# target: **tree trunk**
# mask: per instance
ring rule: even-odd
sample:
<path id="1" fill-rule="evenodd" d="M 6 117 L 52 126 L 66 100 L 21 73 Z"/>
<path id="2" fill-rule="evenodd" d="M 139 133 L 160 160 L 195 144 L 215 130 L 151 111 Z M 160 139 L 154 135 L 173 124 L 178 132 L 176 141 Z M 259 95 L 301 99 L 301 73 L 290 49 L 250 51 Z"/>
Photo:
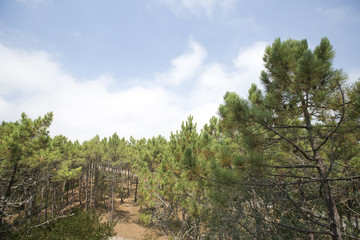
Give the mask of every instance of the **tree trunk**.
<path id="1" fill-rule="evenodd" d="M 122 204 L 124 201 L 124 196 L 123 183 L 123 179 L 122 168 L 120 171 L 120 199 Z"/>
<path id="2" fill-rule="evenodd" d="M 48 218 L 48 205 L 50 190 L 50 181 L 48 178 L 47 183 L 46 197 L 45 204 L 45 217 L 44 222 L 46 222 Z"/>
<path id="3" fill-rule="evenodd" d="M 112 180 L 110 180 L 109 183 L 109 187 L 108 202 L 108 222 L 110 222 L 111 224 L 112 220 L 112 192 L 111 194 L 112 188 Z M 107 166 L 109 166 L 108 168 L 110 172 L 110 164 Z"/>
<path id="4" fill-rule="evenodd" d="M 311 118 L 308 109 L 309 109 L 308 102 L 309 97 L 310 96 L 306 95 L 306 99 L 302 101 L 302 105 L 306 127 L 308 134 L 307 138 L 308 138 L 313 154 L 314 160 L 316 161 L 316 165 L 320 178 L 325 180 L 321 183 L 320 190 L 321 194 L 326 204 L 328 210 L 328 214 L 330 219 L 330 230 L 333 240 L 343 240 L 341 229 L 340 217 L 337 208 L 335 201 L 332 194 L 332 189 L 329 181 L 326 179 L 328 175 L 318 148 L 318 146 L 313 135 L 313 127 L 311 122 Z"/>
<path id="5" fill-rule="evenodd" d="M 42 223 L 41 222 L 41 214 L 44 207 L 44 196 L 45 186 L 44 184 L 41 188 L 41 196 L 40 200 L 39 209 L 40 212 L 38 214 L 38 224 Z"/>
<path id="6" fill-rule="evenodd" d="M 64 204 L 64 200 L 65 190 L 66 184 L 66 180 L 64 180 L 62 188 L 62 192 L 60 202 L 60 206 L 59 211 L 61 211 L 62 213 L 64 206 L 63 206 Z"/>
<path id="7" fill-rule="evenodd" d="M 55 213 L 54 215 L 55 209 L 55 197 L 56 191 L 55 186 L 56 188 L 55 183 L 54 181 L 52 184 L 52 219 L 54 219 Z"/>
<path id="8" fill-rule="evenodd" d="M 326 179 L 327 175 L 325 167 L 321 159 L 318 159 L 317 167 L 318 169 L 319 174 L 321 178 L 325 179 L 324 182 L 321 185 L 321 187 L 320 192 L 321 190 L 323 199 L 325 200 L 329 215 L 330 221 L 331 221 L 330 226 L 330 230 L 332 234 L 332 239 L 335 240 L 341 240 L 343 239 L 342 235 L 340 218 L 335 201 L 332 194 L 332 189 L 329 180 Z"/>
<path id="9" fill-rule="evenodd" d="M 114 168 L 112 168 L 112 176 L 111 191 L 111 219 L 113 219 L 114 205 L 114 197 L 115 193 L 114 195 L 115 187 L 115 181 Z"/>
<path id="10" fill-rule="evenodd" d="M 98 181 L 98 168 L 95 164 L 94 171 L 94 208 L 96 208 L 97 202 L 97 197 Z"/>
<path id="11" fill-rule="evenodd" d="M 81 190 L 83 185 L 81 179 L 81 173 L 79 176 L 79 180 L 78 195 L 79 203 L 80 207 L 82 204 L 81 197 L 82 191 Z"/>
<path id="12" fill-rule="evenodd" d="M 74 195 L 75 180 L 75 179 L 69 182 L 72 183 L 71 186 L 72 184 L 71 191 L 70 206 L 70 210 L 72 210 L 72 206 Z"/>
<path id="13" fill-rule="evenodd" d="M 130 170 L 128 165 L 127 172 L 127 197 L 129 197 L 130 193 L 130 185 L 129 187 L 130 183 Z"/>
<path id="14" fill-rule="evenodd" d="M 137 202 L 137 197 L 138 183 L 138 177 L 136 177 L 135 184 L 135 194 L 134 201 Z"/>
<path id="15" fill-rule="evenodd" d="M 89 209 L 88 208 L 88 181 L 89 177 L 88 175 L 88 171 L 86 171 L 86 178 L 84 179 L 85 181 L 85 210 Z"/>
<path id="16" fill-rule="evenodd" d="M 93 183 L 92 185 L 93 178 L 92 180 L 93 176 L 93 161 L 91 161 L 90 166 L 89 172 L 89 176 L 90 192 L 90 197 L 89 208 L 92 208 L 93 206 Z"/>
<path id="17" fill-rule="evenodd" d="M 28 206 L 27 201 L 25 201 L 24 206 L 24 220 L 27 220 L 28 216 Z M 24 189 L 24 195 L 25 199 L 29 197 L 26 195 L 28 195 L 27 191 L 27 187 L 25 184 Z"/>
<path id="18" fill-rule="evenodd" d="M 70 205 L 69 204 L 69 190 L 71 182 L 71 180 L 69 180 L 68 182 L 67 180 L 66 189 L 66 206 Z"/>
<path id="19" fill-rule="evenodd" d="M 29 203 L 29 208 L 28 212 L 29 210 L 28 217 L 28 223 L 30 223 L 30 220 L 33 215 L 34 211 L 34 206 L 36 205 L 35 198 L 35 193 L 34 193 L 32 188 L 30 187 Z"/>

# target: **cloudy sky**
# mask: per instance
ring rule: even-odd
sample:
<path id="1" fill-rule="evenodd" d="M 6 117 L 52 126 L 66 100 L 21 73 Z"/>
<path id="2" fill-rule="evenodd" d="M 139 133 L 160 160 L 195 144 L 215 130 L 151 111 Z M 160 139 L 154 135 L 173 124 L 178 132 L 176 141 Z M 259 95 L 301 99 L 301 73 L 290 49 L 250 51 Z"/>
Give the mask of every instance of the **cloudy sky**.
<path id="1" fill-rule="evenodd" d="M 265 47 L 277 38 L 307 39 L 311 48 L 317 45 L 322 37 L 327 36 L 336 50 L 335 67 L 343 69 L 349 76 L 349 82 L 353 82 L 360 77 L 359 55 L 360 51 L 360 0 L 305 0 L 299 1 L 277 0 L 271 1 L 263 0 L 61 0 L 0 0 L 0 121 L 16 121 L 23 111 L 33 118 L 54 111 L 54 119 L 51 129 L 51 135 L 63 134 L 71 139 L 87 140 L 98 134 L 102 137 L 110 136 L 115 132 L 124 137 L 147 138 L 160 134 L 167 137 L 171 131 L 176 131 L 189 114 L 193 115 L 200 129 L 212 116 L 217 116 L 217 109 L 226 91 L 235 91 L 245 98 L 251 83 L 258 83 L 259 73 L 263 67 L 262 58 Z"/>

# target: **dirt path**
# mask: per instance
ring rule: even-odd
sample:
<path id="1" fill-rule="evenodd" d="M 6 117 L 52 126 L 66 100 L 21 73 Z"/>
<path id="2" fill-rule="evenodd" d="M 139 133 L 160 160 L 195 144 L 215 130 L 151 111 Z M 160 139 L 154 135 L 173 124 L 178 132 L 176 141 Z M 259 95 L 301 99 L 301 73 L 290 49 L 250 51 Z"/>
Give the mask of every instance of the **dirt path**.
<path id="1" fill-rule="evenodd" d="M 160 236 L 156 231 L 142 226 L 139 219 L 140 215 L 140 207 L 135 203 L 133 198 L 126 198 L 124 203 L 120 203 L 120 199 L 116 199 L 116 204 L 115 206 L 113 220 L 116 224 L 114 228 L 115 235 L 117 235 L 111 239 L 122 240 L 141 240 L 150 239 L 148 240 L 154 239 L 167 240 L 168 238 L 164 236 Z M 107 220 L 107 213 L 103 213 L 101 216 L 103 220 Z"/>

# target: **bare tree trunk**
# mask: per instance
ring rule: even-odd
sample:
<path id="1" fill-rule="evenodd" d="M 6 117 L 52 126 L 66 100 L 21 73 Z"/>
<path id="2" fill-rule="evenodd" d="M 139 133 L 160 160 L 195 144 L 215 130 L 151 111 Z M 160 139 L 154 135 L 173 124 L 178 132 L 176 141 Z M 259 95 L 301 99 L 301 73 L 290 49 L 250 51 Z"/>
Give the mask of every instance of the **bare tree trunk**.
<path id="1" fill-rule="evenodd" d="M 122 204 L 124 201 L 124 193 L 123 182 L 124 182 L 123 178 L 127 176 L 124 174 L 126 176 L 123 176 L 122 172 L 122 168 L 120 171 L 120 199 Z"/>
<path id="2" fill-rule="evenodd" d="M 70 206 L 70 210 L 72 210 L 72 206 L 74 195 L 75 180 L 75 179 L 69 182 L 73 184 L 70 185 L 72 185 L 71 187 L 71 191 Z"/>
<path id="3" fill-rule="evenodd" d="M 111 194 L 112 188 L 112 181 L 113 180 L 109 181 L 109 187 L 108 202 L 108 222 L 110 222 L 111 224 L 112 220 L 112 192 Z M 108 168 L 110 171 L 110 164 L 108 164 Z"/>
<path id="4" fill-rule="evenodd" d="M 114 195 L 115 185 L 115 181 L 114 168 L 112 168 L 112 176 L 111 191 L 111 219 L 113 219 L 114 205 L 114 197 L 115 193 Z"/>
<path id="5" fill-rule="evenodd" d="M 52 219 L 54 219 L 55 205 L 55 197 L 56 191 L 55 186 L 55 182 L 53 182 L 52 185 Z"/>
<path id="6" fill-rule="evenodd" d="M 69 206 L 69 190 L 71 183 L 71 179 L 67 181 L 66 188 L 66 206 Z"/>
<path id="7" fill-rule="evenodd" d="M 138 177 L 136 177 L 135 184 L 135 194 L 134 201 L 137 202 L 137 197 L 138 183 Z"/>
<path id="8" fill-rule="evenodd" d="M 50 181 L 48 178 L 47 183 L 46 195 L 45 206 L 45 217 L 44 221 L 46 222 L 48 218 L 48 204 L 50 189 Z"/>
<path id="9" fill-rule="evenodd" d="M 96 208 L 97 202 L 96 204 L 97 200 L 96 202 L 97 196 L 98 180 L 98 169 L 96 165 L 95 166 L 93 172 L 94 170 L 94 208 Z"/>
<path id="10" fill-rule="evenodd" d="M 92 181 L 93 175 L 93 161 L 91 161 L 90 166 L 89 172 L 89 176 L 90 192 L 90 197 L 89 208 L 92 208 L 93 206 L 93 185 L 92 183 L 93 179 Z"/>
<path id="11" fill-rule="evenodd" d="M 78 194 L 79 204 L 81 207 L 82 203 L 81 198 L 82 191 L 82 187 L 83 185 L 81 179 L 81 173 L 79 176 L 79 181 Z"/>
<path id="12" fill-rule="evenodd" d="M 62 192 L 60 202 L 60 206 L 59 211 L 61 211 L 62 213 L 64 206 L 62 205 L 64 205 L 63 201 L 64 202 L 65 189 L 66 185 L 66 180 L 64 180 L 62 188 Z"/>
<path id="13" fill-rule="evenodd" d="M 34 190 L 30 188 L 29 204 L 28 215 L 28 223 L 30 223 L 30 220 L 33 215 L 35 203 L 35 195 L 34 197 L 35 193 L 32 191 Z"/>
<path id="14" fill-rule="evenodd" d="M 88 171 L 86 171 L 85 187 L 85 208 L 87 211 L 88 207 L 88 181 L 89 177 L 88 175 Z"/>
<path id="15" fill-rule="evenodd" d="M 130 182 L 130 196 L 132 191 L 133 185 L 133 179 L 134 175 L 135 174 L 131 173 Z"/>
<path id="16" fill-rule="evenodd" d="M 128 165 L 127 172 L 127 197 L 129 197 L 130 193 L 130 185 L 129 187 L 130 179 L 130 168 Z"/>
<path id="17" fill-rule="evenodd" d="M 27 201 L 25 201 L 24 206 L 24 220 L 27 220 L 28 216 L 28 206 Z M 25 184 L 24 188 L 24 192 L 25 200 L 28 196 L 26 195 L 28 195 L 27 192 L 27 187 Z"/>
<path id="18" fill-rule="evenodd" d="M 44 196 L 45 186 L 44 184 L 41 188 L 41 195 L 39 207 L 40 211 L 38 214 L 38 224 L 42 223 L 41 222 L 41 213 L 44 207 Z"/>

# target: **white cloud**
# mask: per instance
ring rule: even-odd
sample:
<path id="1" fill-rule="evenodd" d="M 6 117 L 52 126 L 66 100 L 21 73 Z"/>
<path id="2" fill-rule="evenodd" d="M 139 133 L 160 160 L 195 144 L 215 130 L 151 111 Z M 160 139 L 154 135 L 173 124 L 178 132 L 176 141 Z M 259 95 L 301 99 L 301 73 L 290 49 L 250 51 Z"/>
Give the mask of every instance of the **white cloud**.
<path id="1" fill-rule="evenodd" d="M 95 79 L 87 81 L 81 81 L 62 71 L 60 66 L 45 52 L 14 49 L 0 45 L 0 65 L 4 67 L 0 68 L 0 115 L 4 121 L 16 121 L 20 116 L 21 112 L 26 112 L 32 119 L 53 110 L 55 116 L 51 129 L 52 135 L 62 134 L 72 139 L 86 140 L 98 134 L 102 136 L 108 136 L 117 131 L 121 136 L 148 137 L 159 134 L 167 135 L 179 125 L 184 114 L 178 103 L 178 98 L 160 87 L 148 87 L 136 86 L 132 88 L 114 91 L 111 87 L 115 80 L 111 76 L 103 75 Z"/>
<path id="2" fill-rule="evenodd" d="M 206 57 L 206 52 L 204 48 L 194 40 L 190 39 L 189 44 L 190 51 L 176 58 L 171 61 L 172 69 L 167 72 L 159 74 L 156 77 L 159 81 L 168 84 L 172 86 L 177 86 L 186 81 L 192 78 L 201 69 L 199 69 L 202 65 Z"/>
<path id="3" fill-rule="evenodd" d="M 208 122 L 209 118 L 217 114 L 219 104 L 223 103 L 223 96 L 228 91 L 234 91 L 244 98 L 247 98 L 248 90 L 252 83 L 260 84 L 259 77 L 260 72 L 263 68 L 262 58 L 267 42 L 256 42 L 256 43 L 246 48 L 241 49 L 235 59 L 233 60 L 234 66 L 227 66 L 217 63 L 211 63 L 202 67 L 202 72 L 197 77 L 195 81 L 196 82 L 190 100 L 193 104 L 193 108 L 191 109 L 190 113 L 194 115 L 194 119 L 199 122 L 199 127 Z"/>
<path id="4" fill-rule="evenodd" d="M 123 89 L 113 89 L 116 80 L 112 75 L 104 74 L 95 79 L 84 81 L 75 78 L 61 69 L 61 65 L 54 61 L 47 52 L 10 48 L 0 44 L 0 102 L 0 115 L 4 121 L 14 121 L 19 119 L 21 112 L 25 112 L 32 118 L 42 115 L 50 111 L 54 111 L 54 121 L 50 129 L 52 135 L 62 134 L 72 139 L 87 140 L 98 134 L 102 137 L 109 136 L 116 132 L 121 136 L 127 137 L 134 136 L 135 138 L 155 136 L 159 134 L 168 137 L 171 131 L 179 129 L 181 123 L 189 114 L 193 115 L 200 128 L 209 121 L 210 117 L 216 115 L 218 107 L 226 91 L 236 91 L 245 97 L 252 82 L 257 82 L 261 65 L 258 61 L 251 60 L 258 57 L 259 52 L 263 52 L 265 43 L 257 43 L 240 51 L 234 62 L 234 66 L 228 66 L 215 62 L 205 64 L 206 50 L 198 43 L 190 38 L 188 51 L 173 60 L 171 69 L 163 73 L 154 74 L 154 78 L 146 83 L 138 82 L 134 87 Z M 185 93 L 177 90 L 185 85 L 189 86 L 189 92 Z"/>
<path id="5" fill-rule="evenodd" d="M 157 0 L 158 3 L 163 4 L 169 7 L 175 15 L 182 17 L 186 16 L 189 13 L 198 16 L 204 15 L 208 16 L 212 16 L 215 11 L 226 12 L 231 9 L 231 7 L 235 0 Z"/>
<path id="6" fill-rule="evenodd" d="M 249 70 L 258 72 L 262 66 L 263 62 L 262 58 L 264 54 L 264 51 L 268 43 L 264 42 L 256 42 L 255 44 L 247 48 L 241 49 L 237 57 L 234 61 L 234 65 L 238 68 L 240 69 L 244 68 Z"/>

